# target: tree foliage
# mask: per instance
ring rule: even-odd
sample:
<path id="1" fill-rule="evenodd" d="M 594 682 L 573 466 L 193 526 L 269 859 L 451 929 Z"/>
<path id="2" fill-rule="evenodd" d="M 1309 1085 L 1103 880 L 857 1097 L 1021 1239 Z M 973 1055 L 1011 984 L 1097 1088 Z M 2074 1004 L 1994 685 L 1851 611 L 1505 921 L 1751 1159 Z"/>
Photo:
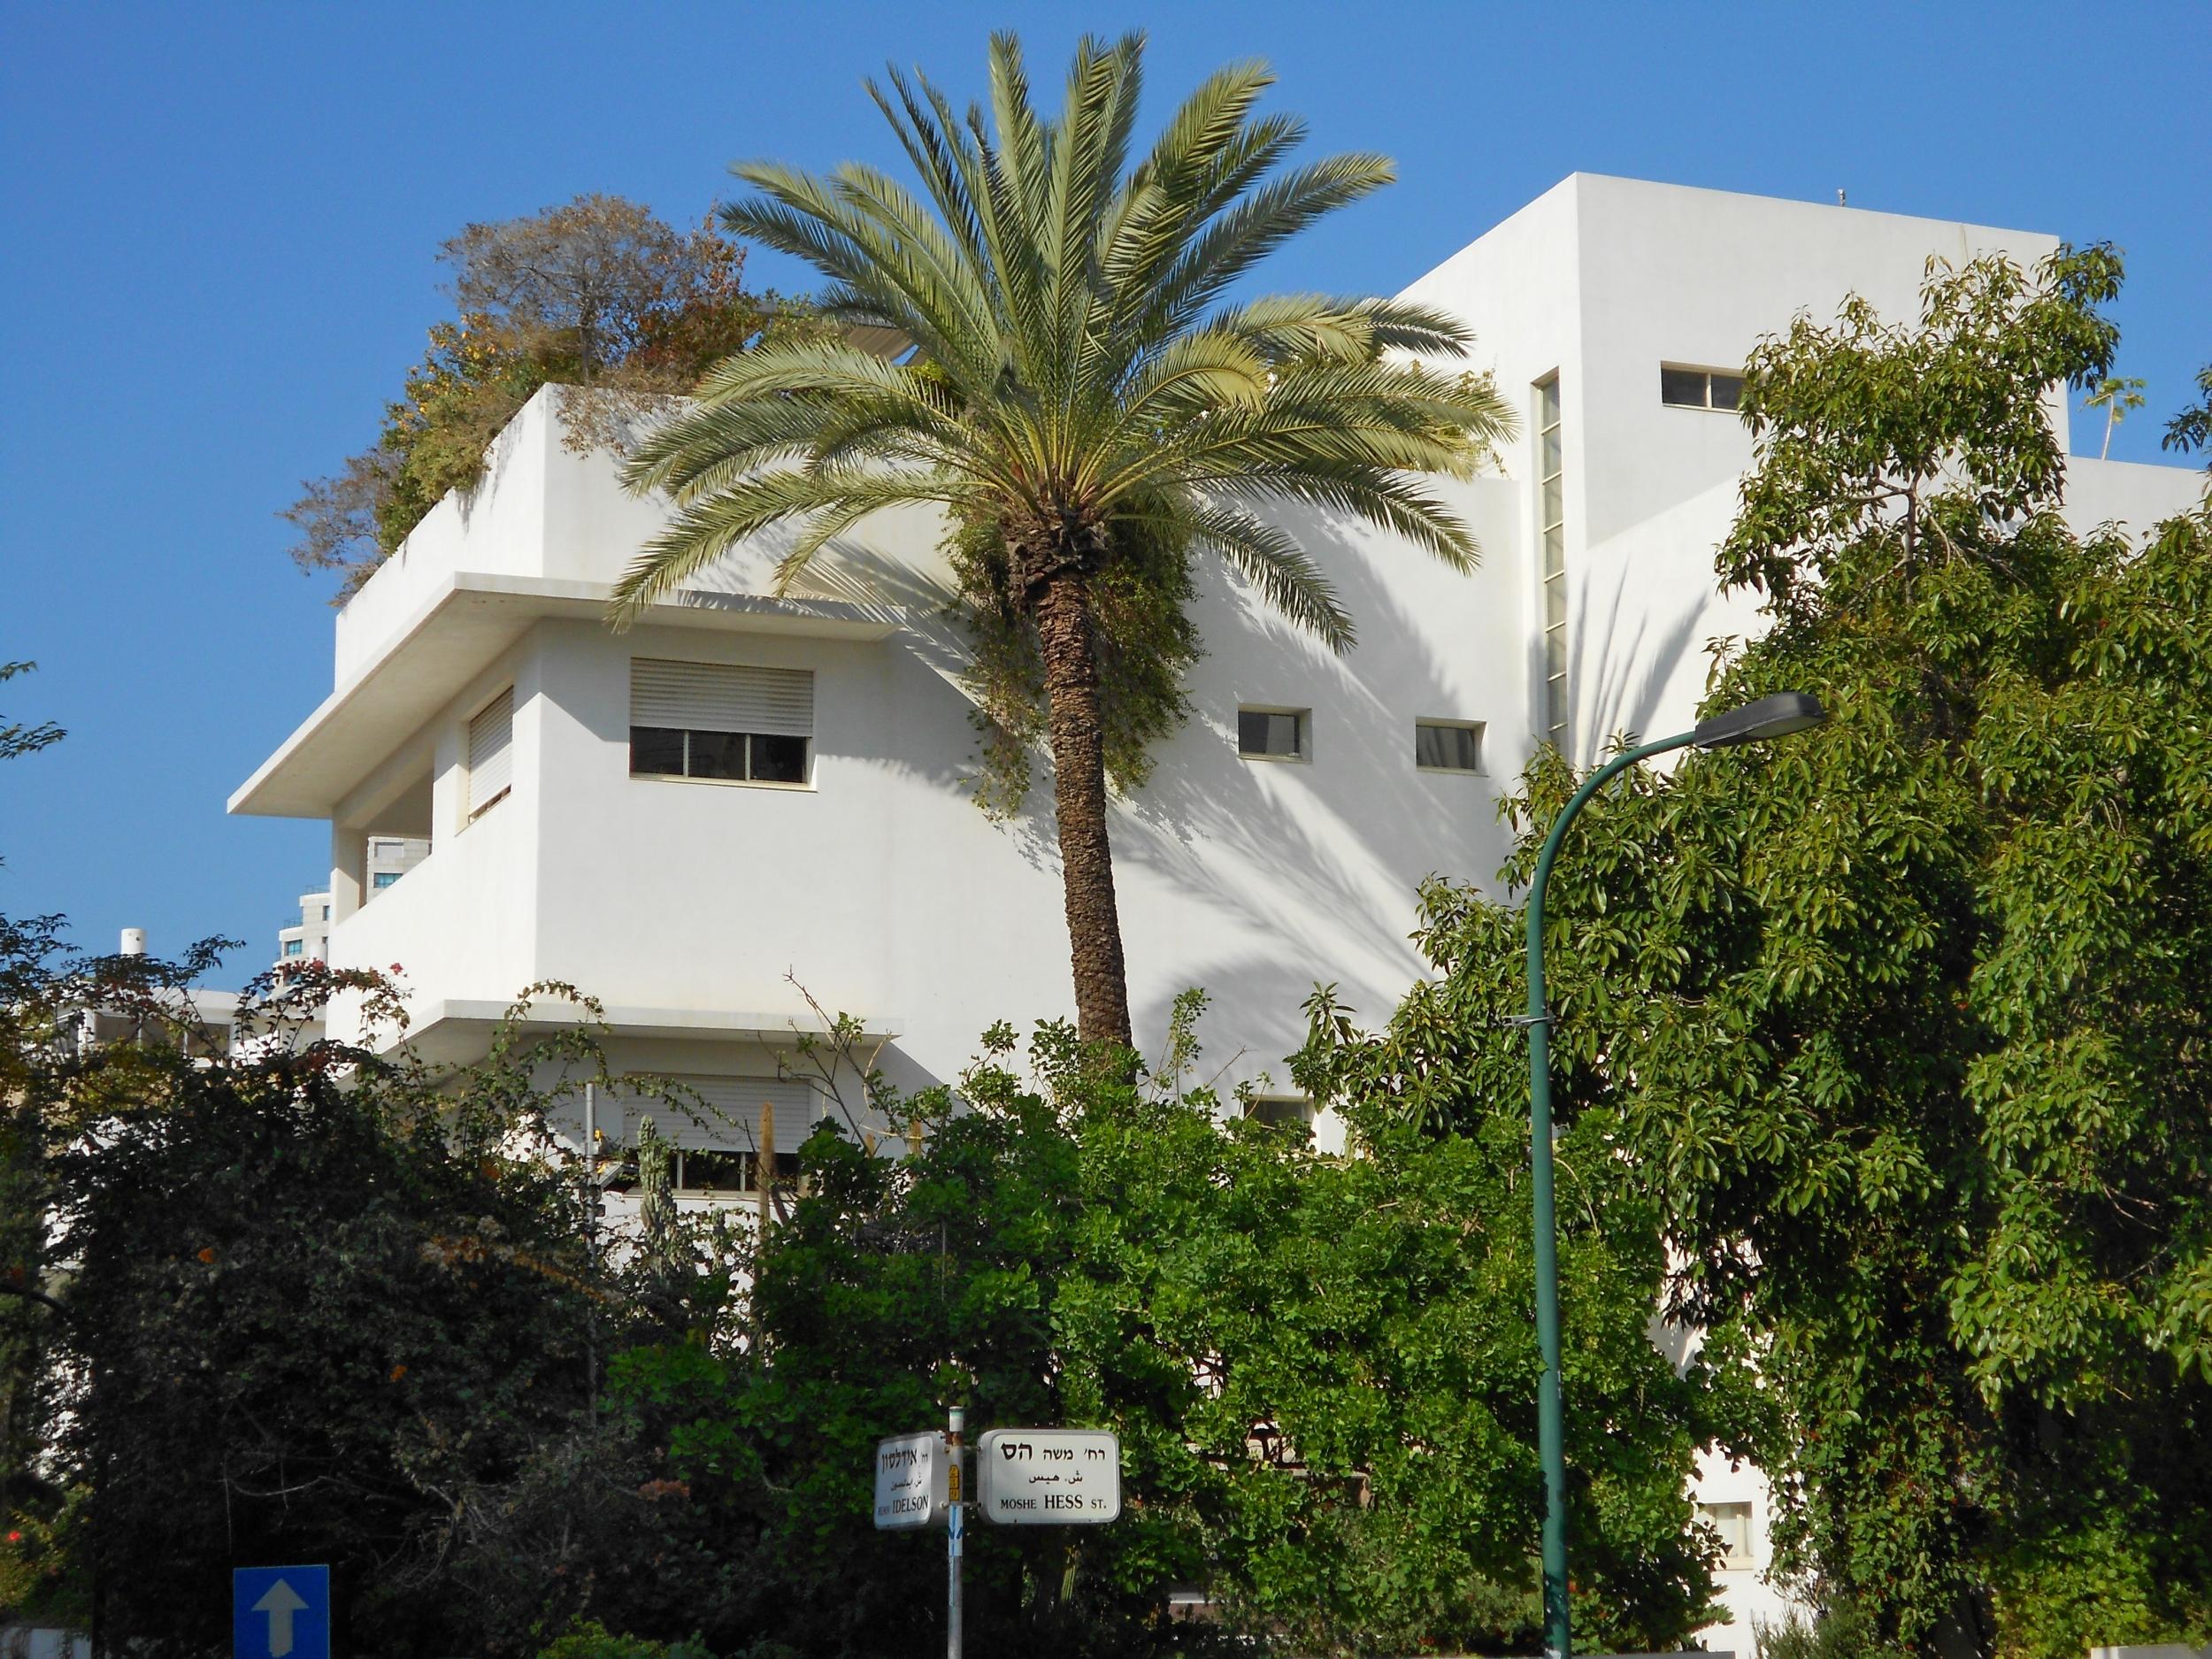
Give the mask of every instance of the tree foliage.
<path id="1" fill-rule="evenodd" d="M 693 384 L 709 365 L 767 338 L 803 338 L 812 326 L 806 307 L 743 288 L 744 250 L 706 222 L 687 232 L 671 227 L 643 206 L 617 196 L 589 195 L 518 219 L 470 224 L 440 247 L 457 315 L 432 326 L 426 356 L 407 373 L 402 398 L 388 405 L 377 445 L 349 459 L 337 474 L 303 484 L 302 496 L 284 514 L 299 533 L 292 556 L 303 570 L 336 570 L 348 597 L 448 492 L 476 484 L 489 445 L 531 396 L 548 384 L 561 385 L 565 442 L 578 450 L 618 447 L 631 423 Z"/>
<path id="2" fill-rule="evenodd" d="M 2133 541 L 2108 529 L 2080 534 L 2060 516 L 2065 464 L 2042 407 L 2048 387 L 2091 384 L 2109 372 L 2117 259 L 2099 248 L 2060 252 L 2029 273 L 1998 258 L 1931 271 L 1917 324 L 1892 326 L 1854 299 L 1832 327 L 1804 319 L 1753 355 L 1743 399 L 1757 451 L 1719 570 L 1764 595 L 1770 631 L 1717 669 L 1713 709 L 1786 688 L 1818 694 L 1832 723 L 1782 743 L 1691 756 L 1668 780 L 1636 773 L 1578 820 L 1555 878 L 1550 940 L 1559 1096 L 1592 1203 L 1651 1202 L 1676 1259 L 1670 1307 L 1763 1379 L 1740 1432 L 1780 1483 L 1791 1556 L 1828 1594 L 1856 1603 L 1877 1640 L 2056 1659 L 2096 1643 L 2206 1637 L 2212 1601 L 2212 1063 L 2203 999 L 2212 954 L 2212 523 L 2200 510 Z M 1448 1126 L 1518 1087 L 1519 1042 L 1494 1022 L 1524 996 L 1518 917 L 1464 889 L 1429 893 L 1425 948 L 1446 976 L 1398 1011 L 1377 1089 L 1408 1121 Z M 1523 835 L 1509 876 L 1521 880 L 1573 780 L 1544 760 L 1506 805 Z"/>
<path id="3" fill-rule="evenodd" d="M 828 279 L 826 314 L 913 342 L 913 356 L 895 364 L 837 339 L 772 346 L 721 364 L 699 384 L 696 400 L 641 441 L 628 472 L 634 488 L 667 491 L 678 511 L 618 585 L 617 620 L 628 620 L 751 535 L 781 525 L 791 535 L 778 576 L 787 588 L 825 547 L 890 509 L 926 506 L 950 521 L 962 603 L 983 644 L 977 682 L 997 733 L 987 804 L 1019 795 L 1026 738 L 1041 728 L 1050 741 L 1079 1023 L 1087 1039 L 1131 1040 L 1106 811 L 1109 732 L 1118 772 L 1138 775 L 1144 746 L 1180 716 L 1179 675 L 1196 647 L 1183 613 L 1194 555 L 1217 557 L 1282 614 L 1340 651 L 1352 643 L 1354 624 L 1310 554 L 1261 510 L 1286 505 L 1336 511 L 1379 525 L 1458 568 L 1473 562 L 1472 535 L 1422 475 L 1466 476 L 1512 420 L 1487 379 L 1430 368 L 1409 354 L 1455 359 L 1470 342 L 1460 323 L 1432 309 L 1385 300 L 1297 294 L 1234 303 L 1227 295 L 1264 257 L 1311 224 L 1389 181 L 1387 160 L 1359 153 L 1286 166 L 1303 125 L 1256 111 L 1271 78 L 1257 64 L 1226 68 L 1201 84 L 1141 157 L 1133 150 L 1141 80 L 1141 38 L 1079 44 L 1057 118 L 1039 113 L 1018 42 L 999 35 L 990 47 L 990 119 L 896 73 L 871 90 L 921 181 L 921 194 L 858 162 L 821 177 L 766 162 L 734 169 L 759 195 L 723 210 L 726 227 L 810 263 Z"/>
<path id="4" fill-rule="evenodd" d="M 676 1472 L 725 1538 L 755 1526 L 770 1540 L 763 1628 L 809 1655 L 925 1653 L 942 1637 L 911 1612 L 941 1598 L 942 1541 L 872 1531 L 866 1471 L 878 1436 L 934 1426 L 958 1403 L 972 1427 L 1061 1423 L 1114 1427 L 1124 1448 L 1125 1512 L 1106 1528 L 971 1530 L 968 1633 L 979 1648 L 1110 1653 L 1240 1650 L 1253 1638 L 1300 1653 L 1400 1653 L 1422 1646 L 1516 1652 L 1535 1637 L 1538 1493 L 1526 1187 L 1491 1136 L 1439 1144 L 1380 1122 L 1363 1157 L 1320 1157 L 1302 1137 L 1253 1121 L 1222 1124 L 1217 1099 L 1191 1079 L 1194 1001 L 1186 1002 L 1170 1067 L 1147 1085 L 1088 1070 L 1071 1032 L 1045 1028 L 1025 1080 L 1004 1029 L 963 1084 L 964 1111 L 941 1094 L 911 1102 L 929 1129 L 920 1154 L 892 1163 L 828 1129 L 804 1149 L 812 1187 L 752 1260 L 756 1348 L 690 1340 L 626 1355 L 618 1382 L 632 1408 L 661 1422 Z M 1598 1634 L 1625 1647 L 1673 1646 L 1707 1617 L 1710 1540 L 1693 1530 L 1683 1486 L 1709 1410 L 1702 1372 L 1678 1377 L 1644 1335 L 1661 1263 L 1648 1213 L 1621 1215 L 1577 1235 L 1580 1377 L 1599 1412 L 1585 1422 L 1592 1479 L 1578 1496 Z M 1214 1602 L 1210 1623 L 1169 1621 L 1168 1590 L 1196 1588 Z"/>

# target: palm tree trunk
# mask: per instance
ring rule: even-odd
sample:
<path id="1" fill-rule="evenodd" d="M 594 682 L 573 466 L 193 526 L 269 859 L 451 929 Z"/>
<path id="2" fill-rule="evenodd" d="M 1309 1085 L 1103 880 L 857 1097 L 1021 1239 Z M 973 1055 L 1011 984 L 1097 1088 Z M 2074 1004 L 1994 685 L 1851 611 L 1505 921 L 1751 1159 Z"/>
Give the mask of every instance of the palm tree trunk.
<path id="1" fill-rule="evenodd" d="M 1048 580 L 1037 600 L 1036 613 L 1048 709 L 1048 729 L 1055 765 L 1056 810 L 1079 1035 L 1085 1041 L 1109 1041 L 1130 1047 L 1132 1040 L 1125 964 L 1109 837 L 1099 682 L 1087 585 L 1079 572 L 1066 570 Z"/>

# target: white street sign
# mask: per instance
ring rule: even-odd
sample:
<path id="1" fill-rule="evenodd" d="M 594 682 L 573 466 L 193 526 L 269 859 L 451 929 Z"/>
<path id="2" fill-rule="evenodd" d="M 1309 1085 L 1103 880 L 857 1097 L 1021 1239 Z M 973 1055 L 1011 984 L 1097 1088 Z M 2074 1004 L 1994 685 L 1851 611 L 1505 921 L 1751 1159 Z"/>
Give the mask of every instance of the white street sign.
<path id="1" fill-rule="evenodd" d="M 924 1528 L 945 1523 L 949 1494 L 951 1461 L 945 1435 L 939 1431 L 885 1439 L 877 1447 L 874 1494 L 874 1525 L 884 1530 Z"/>
<path id="2" fill-rule="evenodd" d="M 1118 1437 L 1110 1431 L 1041 1428 L 993 1430 L 982 1435 L 977 1452 L 977 1504 L 986 1520 L 1006 1525 L 1094 1525 L 1110 1522 L 1120 1515 L 1120 1458 Z"/>

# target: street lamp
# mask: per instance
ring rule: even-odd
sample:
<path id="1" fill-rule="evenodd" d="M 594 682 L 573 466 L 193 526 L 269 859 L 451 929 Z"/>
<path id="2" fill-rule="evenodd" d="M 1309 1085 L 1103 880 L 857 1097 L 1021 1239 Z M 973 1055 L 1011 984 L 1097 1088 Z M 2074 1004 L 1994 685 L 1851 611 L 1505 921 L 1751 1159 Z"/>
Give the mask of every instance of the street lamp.
<path id="1" fill-rule="evenodd" d="M 1543 1369 L 1539 1394 L 1539 1442 L 1548 1501 L 1542 1534 L 1542 1563 L 1547 1649 L 1549 1659 L 1566 1659 L 1571 1650 L 1567 1565 L 1560 1328 L 1548 1061 L 1549 1014 L 1546 1000 L 1543 949 L 1543 904 L 1548 879 L 1566 831 L 1583 806 L 1617 773 L 1653 756 L 1693 745 L 1709 750 L 1794 733 L 1824 723 L 1827 715 L 1817 700 L 1807 693 L 1789 692 L 1770 695 L 1705 720 L 1688 733 L 1640 746 L 1605 764 L 1583 783 L 1556 818 L 1540 854 L 1526 905 L 1528 1012 L 1524 1023 L 1529 1033 L 1534 1244 L 1538 1331 Z"/>

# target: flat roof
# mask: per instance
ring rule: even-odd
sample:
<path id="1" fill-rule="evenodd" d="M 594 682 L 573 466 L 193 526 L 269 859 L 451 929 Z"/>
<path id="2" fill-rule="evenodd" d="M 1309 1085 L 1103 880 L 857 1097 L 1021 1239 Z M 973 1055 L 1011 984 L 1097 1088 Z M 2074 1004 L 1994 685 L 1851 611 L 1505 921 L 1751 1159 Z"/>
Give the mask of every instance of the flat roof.
<path id="1" fill-rule="evenodd" d="M 374 658 L 328 696 L 228 799 L 227 811 L 240 815 L 326 818 L 360 780 L 465 688 L 470 680 L 541 618 L 603 619 L 614 593 L 611 582 L 460 572 L 443 577 Z M 887 638 L 900 625 L 877 610 L 843 602 L 688 591 L 648 611 L 649 625 L 869 641 Z"/>

